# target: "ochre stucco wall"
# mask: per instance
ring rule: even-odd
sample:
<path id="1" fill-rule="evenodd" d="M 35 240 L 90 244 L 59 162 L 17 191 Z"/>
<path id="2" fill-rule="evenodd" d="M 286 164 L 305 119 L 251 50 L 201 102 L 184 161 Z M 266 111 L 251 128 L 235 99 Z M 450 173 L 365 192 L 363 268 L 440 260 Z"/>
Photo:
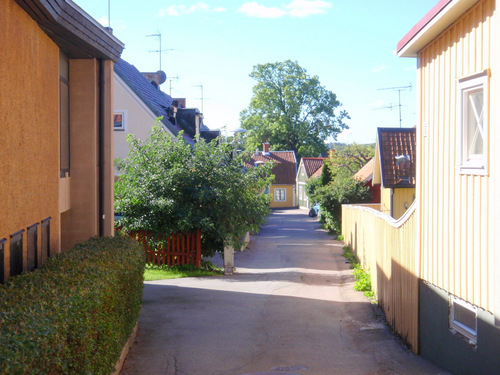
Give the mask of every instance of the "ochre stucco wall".
<path id="1" fill-rule="evenodd" d="M 272 185 L 270 191 L 272 199 L 270 205 L 271 208 L 289 208 L 293 207 L 297 205 L 296 201 L 294 206 L 294 185 Z M 274 199 L 275 195 L 275 189 L 286 189 L 286 201 L 280 201 L 276 202 Z"/>
<path id="2" fill-rule="evenodd" d="M 59 214 L 58 210 L 59 172 L 59 107 L 58 103 L 59 65 L 59 49 L 28 15 L 12 0 L 2 0 L 0 4 L 0 38 L 2 49 L 0 56 L 0 127 L 1 136 L 0 157 L 0 194 L 1 198 L 0 237 L 9 240 L 9 235 L 51 216 L 51 251 L 59 250 Z M 9 241 L 5 247 L 5 273 L 9 274 Z M 25 232 L 24 237 L 24 254 L 27 250 L 27 237 Z M 40 250 L 41 235 L 39 227 L 38 238 Z"/>

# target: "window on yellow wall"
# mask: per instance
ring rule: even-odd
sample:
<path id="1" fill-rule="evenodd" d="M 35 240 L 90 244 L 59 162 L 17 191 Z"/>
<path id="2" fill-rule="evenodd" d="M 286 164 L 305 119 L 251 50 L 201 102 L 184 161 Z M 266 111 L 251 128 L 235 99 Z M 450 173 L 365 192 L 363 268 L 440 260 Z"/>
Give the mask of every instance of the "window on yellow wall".
<path id="1" fill-rule="evenodd" d="M 454 296 L 450 296 L 450 329 L 459 333 L 469 339 L 472 344 L 475 344 L 477 340 L 477 307 L 461 299 Z"/>
<path id="2" fill-rule="evenodd" d="M 5 252 L 4 247 L 7 240 L 5 238 L 1 238 L 3 239 L 0 239 L 0 283 L 3 283 L 5 279 L 4 274 L 4 256 Z"/>
<path id="3" fill-rule="evenodd" d="M 60 111 L 60 177 L 69 177 L 70 169 L 70 120 L 69 87 L 69 62 L 66 56 L 61 52 L 59 62 L 59 89 Z"/>
<path id="4" fill-rule="evenodd" d="M 15 276 L 23 272 L 23 240 L 24 230 L 20 230 L 10 236 L 10 276 Z"/>
<path id="5" fill-rule="evenodd" d="M 275 189 L 274 196 L 274 200 L 277 201 L 286 201 L 286 189 L 278 188 L 280 189 Z"/>
<path id="6" fill-rule="evenodd" d="M 128 114 L 126 110 L 121 110 L 119 111 L 115 111 L 114 116 L 114 124 L 113 126 L 115 131 L 124 131 L 126 130 L 127 120 L 127 116 Z"/>
<path id="7" fill-rule="evenodd" d="M 484 71 L 475 75 L 459 79 L 458 85 L 459 93 L 459 109 L 458 118 L 460 127 L 458 148 L 459 154 L 458 160 L 460 173 L 483 175 L 487 174 L 488 142 L 488 104 L 489 100 L 488 93 L 488 71 Z"/>

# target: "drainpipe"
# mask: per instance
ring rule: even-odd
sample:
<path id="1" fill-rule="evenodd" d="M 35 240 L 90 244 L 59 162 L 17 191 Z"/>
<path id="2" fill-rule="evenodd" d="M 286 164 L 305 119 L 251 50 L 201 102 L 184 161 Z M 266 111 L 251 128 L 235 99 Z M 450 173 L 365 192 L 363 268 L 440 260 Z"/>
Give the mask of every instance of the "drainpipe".
<path id="1" fill-rule="evenodd" d="M 99 112 L 98 125 L 98 164 L 99 172 L 98 178 L 99 210 L 98 208 L 99 216 L 98 220 L 99 222 L 99 236 L 104 236 L 104 222 L 105 218 L 104 207 L 104 189 L 105 171 L 104 167 L 105 161 L 105 144 L 104 140 L 105 136 L 105 118 L 104 114 L 105 110 L 105 85 L 104 76 L 105 78 L 104 64 L 103 60 L 99 58 L 99 99 L 98 108 Z"/>

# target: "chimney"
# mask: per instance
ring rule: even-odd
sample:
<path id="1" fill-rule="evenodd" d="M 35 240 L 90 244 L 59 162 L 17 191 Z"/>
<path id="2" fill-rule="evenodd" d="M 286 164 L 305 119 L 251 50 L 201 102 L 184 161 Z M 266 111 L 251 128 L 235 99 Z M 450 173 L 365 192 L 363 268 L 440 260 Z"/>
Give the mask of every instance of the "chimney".
<path id="1" fill-rule="evenodd" d="M 268 142 L 264 142 L 263 145 L 263 152 L 264 154 L 268 154 L 269 153 L 269 149 L 270 145 Z"/>

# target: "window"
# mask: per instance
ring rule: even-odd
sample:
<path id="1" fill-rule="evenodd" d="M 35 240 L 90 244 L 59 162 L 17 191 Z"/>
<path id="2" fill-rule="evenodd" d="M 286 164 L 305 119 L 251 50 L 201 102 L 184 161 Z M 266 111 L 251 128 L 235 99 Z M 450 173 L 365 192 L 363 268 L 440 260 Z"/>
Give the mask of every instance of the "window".
<path id="1" fill-rule="evenodd" d="M 42 263 L 46 261 L 51 254 L 50 253 L 50 223 L 51 217 L 42 220 L 41 225 L 41 259 Z"/>
<path id="2" fill-rule="evenodd" d="M 275 189 L 274 196 L 274 200 L 277 201 L 286 201 L 286 189 L 281 189 Z"/>
<path id="3" fill-rule="evenodd" d="M 15 276 L 22 273 L 23 269 L 23 238 L 24 230 L 20 230 L 10 236 L 10 276 Z"/>
<path id="4" fill-rule="evenodd" d="M 471 343 L 475 344 L 477 339 L 477 308 L 469 303 L 454 296 L 450 296 L 450 328 L 455 331 L 460 333 L 470 340 Z"/>
<path id="5" fill-rule="evenodd" d="M 27 256 L 27 267 L 30 271 L 34 269 L 39 265 L 38 262 L 38 223 L 28 226 L 27 235 L 27 245 L 28 249 Z"/>
<path id="6" fill-rule="evenodd" d="M 64 54 L 60 53 L 60 59 L 59 67 L 60 79 L 59 83 L 60 91 L 60 177 L 68 177 L 70 170 L 70 129 L 69 86 L 69 63 L 67 58 Z"/>
<path id="7" fill-rule="evenodd" d="M 459 92 L 459 112 L 458 116 L 460 127 L 458 151 L 459 149 L 459 155 L 458 160 L 460 173 L 486 175 L 487 171 L 488 143 L 488 70 L 469 77 L 460 79 L 458 84 Z"/>
<path id="8" fill-rule="evenodd" d="M 117 131 L 124 131 L 126 130 L 127 120 L 127 112 L 126 110 L 122 110 L 120 111 L 116 111 L 114 114 L 113 118 L 114 130 Z"/>
<path id="9" fill-rule="evenodd" d="M 4 272 L 4 253 L 5 255 L 4 248 L 6 240 L 5 238 L 1 239 L 0 240 L 0 283 L 2 283 L 5 281 Z"/>

